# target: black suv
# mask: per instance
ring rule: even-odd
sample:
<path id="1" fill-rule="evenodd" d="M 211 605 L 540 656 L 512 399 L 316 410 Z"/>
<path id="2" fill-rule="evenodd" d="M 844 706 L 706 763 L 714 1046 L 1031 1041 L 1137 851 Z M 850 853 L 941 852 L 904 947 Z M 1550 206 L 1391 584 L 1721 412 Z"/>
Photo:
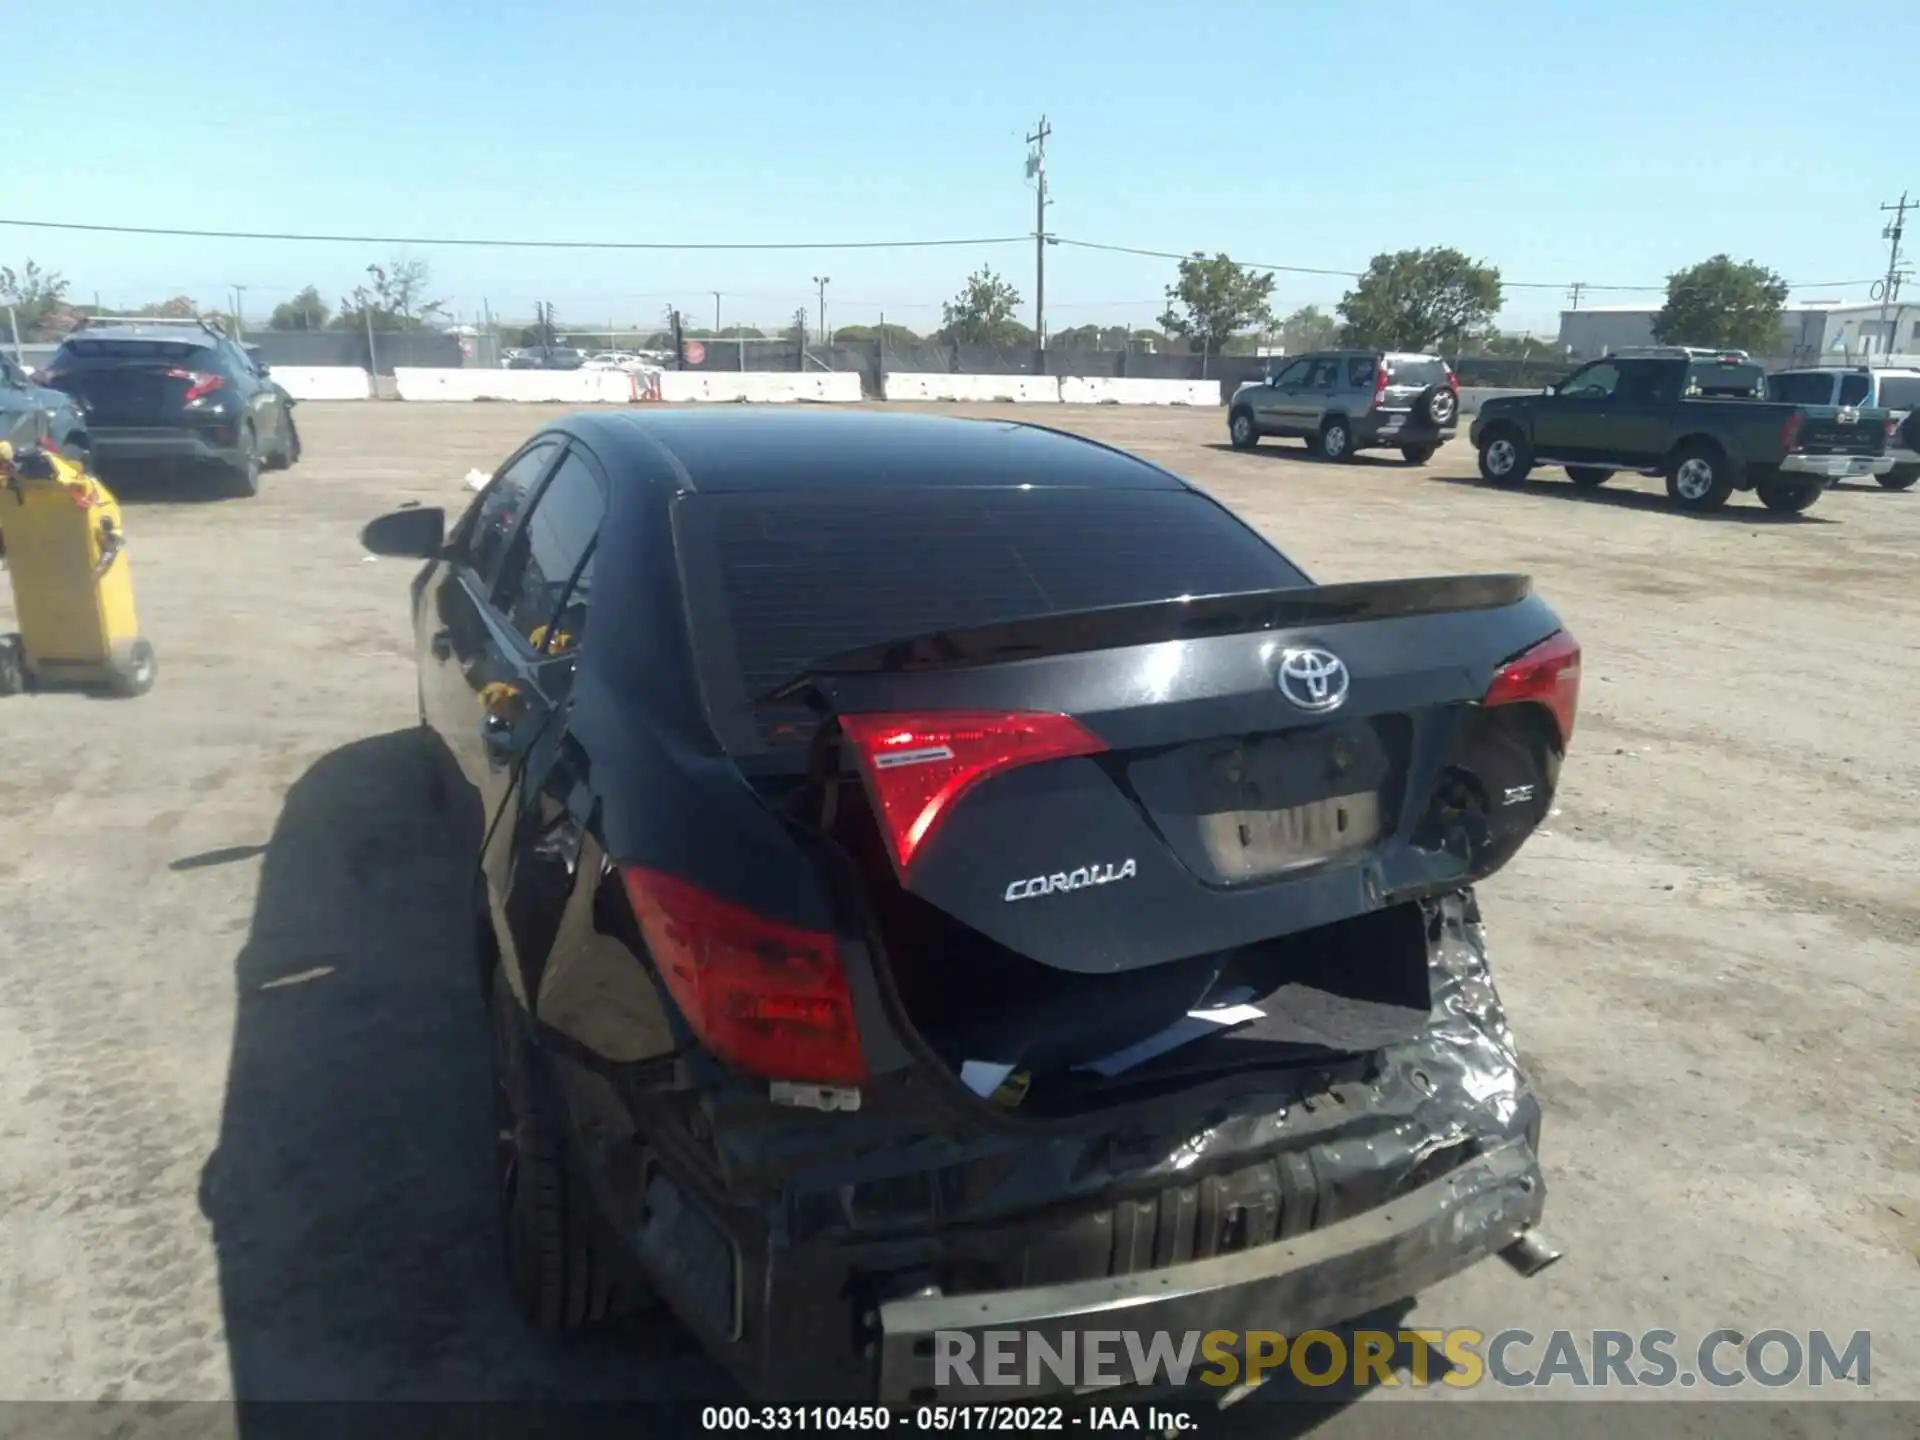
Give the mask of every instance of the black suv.
<path id="1" fill-rule="evenodd" d="M 108 317 L 92 321 L 66 338 L 38 381 L 74 397 L 86 412 L 93 459 L 103 471 L 161 468 L 213 469 L 225 477 L 232 492 L 248 496 L 257 493 L 261 469 L 284 469 L 299 459 L 300 447 L 287 395 L 242 346 L 211 322 Z"/>

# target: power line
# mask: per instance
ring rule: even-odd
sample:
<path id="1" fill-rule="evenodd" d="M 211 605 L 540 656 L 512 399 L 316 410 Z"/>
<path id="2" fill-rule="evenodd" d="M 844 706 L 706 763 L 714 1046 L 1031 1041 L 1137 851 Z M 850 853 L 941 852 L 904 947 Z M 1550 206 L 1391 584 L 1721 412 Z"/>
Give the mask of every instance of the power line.
<path id="1" fill-rule="evenodd" d="M 946 248 L 1024 244 L 1036 238 L 1032 235 L 932 239 L 782 242 L 642 242 L 638 241 L 355 235 L 98 224 L 0 217 L 0 226 L 96 234 L 280 242 L 531 250 L 661 252 L 778 252 L 840 250 L 861 251 Z M 1196 251 L 1176 252 L 1044 235 L 1044 244 L 1175 261 L 1192 259 Z M 1240 260 L 1240 268 L 1355 280 L 1365 277 L 1364 271 Z M 1580 283 L 1581 293 L 1665 294 L 1666 286 Z M 1835 281 L 1789 282 L 1789 289 L 1836 289 L 1881 283 L 1878 276 Z M 1566 282 L 1501 280 L 1504 290 L 1565 290 Z"/>
<path id="2" fill-rule="evenodd" d="M 21 219 L 0 217 L 0 226 L 125 235 L 288 242 L 405 246 L 454 246 L 474 248 L 644 251 L 760 251 L 871 250 L 980 246 L 1025 243 L 1031 236 L 908 240 L 790 242 L 669 242 L 544 240 L 479 237 L 443 237 L 351 235 L 234 231 L 188 228 L 115 225 Z"/>

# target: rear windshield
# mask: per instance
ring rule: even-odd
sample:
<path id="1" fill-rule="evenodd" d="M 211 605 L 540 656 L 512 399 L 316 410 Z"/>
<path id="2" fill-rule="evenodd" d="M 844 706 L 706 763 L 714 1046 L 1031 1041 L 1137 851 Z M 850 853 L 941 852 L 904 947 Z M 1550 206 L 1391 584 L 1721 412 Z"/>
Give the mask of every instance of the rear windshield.
<path id="1" fill-rule="evenodd" d="M 56 366 L 69 359 L 92 360 L 121 360 L 176 363 L 191 362 L 203 368 L 209 368 L 216 358 L 212 350 L 190 343 L 174 341 L 135 339 L 68 340 L 62 346 L 55 359 Z"/>
<path id="2" fill-rule="evenodd" d="M 1686 394 L 1690 397 L 1709 398 L 1761 398 L 1767 395 L 1767 375 L 1761 366 L 1746 363 L 1705 361 L 1692 363 L 1688 369 Z"/>
<path id="3" fill-rule="evenodd" d="M 1417 385 L 1422 387 L 1444 383 L 1447 375 L 1446 365 L 1441 359 L 1432 357 L 1388 357 L 1386 364 L 1391 382 L 1396 385 Z"/>
<path id="4" fill-rule="evenodd" d="M 1838 401 L 1841 406 L 1859 406 L 1867 400 L 1871 389 L 1870 377 L 1863 374 L 1853 374 L 1842 377 Z"/>
<path id="5" fill-rule="evenodd" d="M 709 713 L 727 748 L 739 754 L 805 739 L 793 716 L 753 711 L 748 703 L 826 656 L 878 642 L 1038 615 L 1177 597 L 1301 586 L 1306 578 L 1260 537 L 1204 496 L 1185 491 L 925 489 L 697 494 L 680 501 L 676 521 Z"/>
<path id="6" fill-rule="evenodd" d="M 1882 408 L 1897 410 L 1911 410 L 1920 405 L 1920 377 L 1886 377 L 1881 380 L 1879 402 Z"/>

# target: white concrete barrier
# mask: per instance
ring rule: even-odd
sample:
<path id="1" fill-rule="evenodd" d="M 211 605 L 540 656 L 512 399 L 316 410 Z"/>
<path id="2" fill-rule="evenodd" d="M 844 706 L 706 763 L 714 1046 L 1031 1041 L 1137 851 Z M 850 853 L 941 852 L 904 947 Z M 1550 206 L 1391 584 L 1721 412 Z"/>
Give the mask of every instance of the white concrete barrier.
<path id="1" fill-rule="evenodd" d="M 1060 399 L 1063 403 L 1218 407 L 1221 403 L 1219 381 L 1117 377 L 1062 377 L 1059 381 Z"/>
<path id="2" fill-rule="evenodd" d="M 678 371 L 659 374 L 657 392 L 650 397 L 669 402 L 834 403 L 858 402 L 863 396 L 858 372 L 789 373 L 785 372 Z"/>
<path id="3" fill-rule="evenodd" d="M 635 377 L 623 371 L 563 371 L 396 367 L 394 374 L 397 392 L 401 400 L 433 402 L 462 401 L 492 401 L 570 403 L 631 403 L 636 397 Z"/>
<path id="4" fill-rule="evenodd" d="M 374 391 L 372 378 L 367 371 L 357 367 L 337 366 L 270 366 L 270 379 L 282 387 L 297 401 L 320 400 L 365 400 L 373 398 Z"/>
<path id="5" fill-rule="evenodd" d="M 1057 403 L 1062 396 L 1058 377 L 1026 375 L 981 375 L 905 372 L 888 372 L 883 377 L 883 398 L 892 401 L 957 401 L 1035 403 Z"/>

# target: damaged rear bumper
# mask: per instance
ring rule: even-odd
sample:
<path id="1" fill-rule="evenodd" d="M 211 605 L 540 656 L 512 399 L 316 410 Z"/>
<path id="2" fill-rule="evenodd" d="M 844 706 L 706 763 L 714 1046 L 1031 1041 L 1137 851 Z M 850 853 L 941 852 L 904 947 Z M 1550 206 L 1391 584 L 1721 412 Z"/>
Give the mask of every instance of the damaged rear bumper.
<path id="1" fill-rule="evenodd" d="M 1312 1232 L 1238 1253 L 1115 1277 L 955 1297 L 914 1297 L 892 1301 L 879 1308 L 878 1400 L 886 1405 L 978 1400 L 989 1387 L 994 1394 L 1038 1393 L 1061 1386 L 1047 1368 L 1011 1387 L 968 1384 L 965 1371 L 936 1362 L 940 1353 L 983 1356 L 989 1332 L 1015 1332 L 1042 1340 L 1052 1352 L 1086 1354 L 1088 1338 L 1128 1331 L 1138 1334 L 1265 1330 L 1291 1334 L 1339 1322 L 1407 1297 L 1513 1244 L 1542 1216 L 1545 1186 L 1531 1144 L 1518 1139 L 1380 1207 Z M 946 1337 L 968 1336 L 958 1348 Z"/>

